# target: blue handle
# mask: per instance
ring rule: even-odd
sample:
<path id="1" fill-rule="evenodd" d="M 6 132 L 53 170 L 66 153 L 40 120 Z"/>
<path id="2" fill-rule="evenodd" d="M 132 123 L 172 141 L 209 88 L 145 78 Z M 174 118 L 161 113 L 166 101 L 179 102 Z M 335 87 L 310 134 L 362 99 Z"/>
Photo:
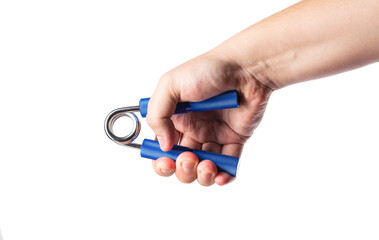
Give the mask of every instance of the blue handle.
<path id="1" fill-rule="evenodd" d="M 158 142 L 153 140 L 145 139 L 141 146 L 141 157 L 147 158 L 155 160 L 161 157 L 167 157 L 176 160 L 179 155 L 183 152 L 188 151 L 193 152 L 198 157 L 200 161 L 205 160 L 209 160 L 215 163 L 219 170 L 220 171 L 225 172 L 233 176 L 236 176 L 239 158 L 200 150 L 192 149 L 185 147 L 176 145 L 175 144 L 171 151 L 165 152 L 161 150 Z"/>
<path id="2" fill-rule="evenodd" d="M 179 102 L 176 107 L 175 114 L 204 111 L 217 110 L 221 109 L 234 108 L 239 106 L 238 101 L 238 96 L 236 90 L 232 90 L 216 96 L 215 96 L 200 102 Z M 139 109 L 142 117 L 146 117 L 148 109 L 148 103 L 151 98 L 142 98 L 139 103 Z"/>

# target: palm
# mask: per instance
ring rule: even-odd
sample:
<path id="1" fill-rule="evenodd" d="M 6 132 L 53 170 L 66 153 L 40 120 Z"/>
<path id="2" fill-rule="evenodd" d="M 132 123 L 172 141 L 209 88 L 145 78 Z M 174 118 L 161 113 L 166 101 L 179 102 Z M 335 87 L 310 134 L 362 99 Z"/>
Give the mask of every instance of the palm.
<path id="1" fill-rule="evenodd" d="M 188 78 L 183 81 L 180 88 L 185 90 L 181 92 L 182 100 L 201 100 L 208 96 L 218 94 L 218 89 L 237 89 L 239 93 L 240 106 L 239 108 L 207 112 L 176 115 L 172 117 L 173 122 L 179 133 L 182 133 L 181 144 L 205 150 L 210 150 L 230 155 L 239 156 L 241 153 L 243 144 L 250 137 L 262 118 L 267 100 L 271 92 L 270 89 L 262 85 L 249 74 L 245 73 L 238 67 L 213 62 L 208 60 L 196 59 L 194 63 L 190 64 L 191 68 L 187 68 L 186 66 L 177 68 L 178 73 L 175 72 L 170 74 L 179 74 Z M 217 85 L 212 83 L 217 82 Z"/>

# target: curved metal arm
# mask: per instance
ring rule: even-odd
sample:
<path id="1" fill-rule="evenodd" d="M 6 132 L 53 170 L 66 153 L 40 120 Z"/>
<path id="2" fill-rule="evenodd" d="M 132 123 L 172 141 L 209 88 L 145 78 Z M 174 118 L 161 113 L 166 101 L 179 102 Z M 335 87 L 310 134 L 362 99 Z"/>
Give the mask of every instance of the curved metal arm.
<path id="1" fill-rule="evenodd" d="M 141 148 L 141 144 L 131 143 L 138 137 L 141 128 L 139 118 L 133 113 L 139 111 L 139 106 L 133 106 L 131 107 L 125 107 L 116 109 L 110 112 L 106 118 L 105 121 L 104 125 L 105 131 L 108 137 L 113 141 L 121 145 L 130 147 L 135 148 Z M 117 136 L 113 131 L 113 126 L 117 119 L 121 118 L 119 117 L 127 117 L 132 120 L 133 128 L 133 129 L 130 133 L 125 136 Z"/>

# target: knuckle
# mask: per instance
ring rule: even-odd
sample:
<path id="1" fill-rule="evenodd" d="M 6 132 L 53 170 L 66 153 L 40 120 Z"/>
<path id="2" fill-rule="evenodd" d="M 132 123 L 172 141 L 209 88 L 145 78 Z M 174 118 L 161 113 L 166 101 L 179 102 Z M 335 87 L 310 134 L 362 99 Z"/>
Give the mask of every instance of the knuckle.
<path id="1" fill-rule="evenodd" d="M 165 73 L 161 76 L 159 80 L 159 84 L 163 84 L 168 83 L 172 81 L 174 81 L 172 80 L 176 78 L 174 77 L 175 73 L 175 69 L 173 69 Z"/>
<path id="2" fill-rule="evenodd" d="M 161 76 L 159 80 L 159 84 L 166 83 L 164 82 L 170 81 L 171 78 L 172 80 L 171 74 L 172 76 L 171 72 L 167 72 Z"/>
<path id="3" fill-rule="evenodd" d="M 185 151 L 187 152 L 183 152 L 178 156 L 177 161 L 177 163 L 180 163 L 187 160 L 190 160 L 196 163 L 197 165 L 199 162 L 198 157 L 193 153 L 189 151 Z"/>
<path id="4" fill-rule="evenodd" d="M 217 168 L 215 164 L 212 161 L 208 160 L 204 160 L 199 163 L 199 170 L 204 170 L 213 172 L 217 172 Z"/>
<path id="5" fill-rule="evenodd" d="M 159 119 L 155 118 L 154 115 L 150 114 L 147 114 L 146 119 L 147 124 L 152 128 L 157 128 L 160 124 L 160 123 Z"/>

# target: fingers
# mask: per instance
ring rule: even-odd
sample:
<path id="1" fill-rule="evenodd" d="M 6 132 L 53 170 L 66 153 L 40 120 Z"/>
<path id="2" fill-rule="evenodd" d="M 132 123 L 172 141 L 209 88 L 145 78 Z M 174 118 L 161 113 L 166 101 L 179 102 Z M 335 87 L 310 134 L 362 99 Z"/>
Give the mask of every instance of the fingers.
<path id="1" fill-rule="evenodd" d="M 175 172 L 177 178 L 184 183 L 191 183 L 197 179 L 200 185 L 205 186 L 210 186 L 215 183 L 221 186 L 231 182 L 236 178 L 224 172 L 218 172 L 217 167 L 211 160 L 204 160 L 200 162 L 197 156 L 191 152 L 184 152 L 178 156 L 176 163 L 171 159 L 164 157 L 153 162 L 153 169 L 161 176 L 170 176 Z M 243 148 L 243 144 L 230 144 L 222 146 L 215 143 L 209 142 L 202 145 L 191 138 L 184 135 L 181 144 L 182 145 L 195 149 L 203 148 L 201 150 L 214 152 L 237 157 L 240 156 Z"/>
<path id="2" fill-rule="evenodd" d="M 166 157 L 163 157 L 152 161 L 153 168 L 156 173 L 161 176 L 166 176 L 166 177 L 170 176 L 175 172 L 176 166 L 175 162 L 171 159 Z"/>
<path id="3" fill-rule="evenodd" d="M 226 144 L 222 146 L 221 154 L 227 155 L 239 158 L 241 155 L 243 148 L 243 144 Z"/>
<path id="4" fill-rule="evenodd" d="M 216 166 L 212 161 L 208 160 L 204 160 L 199 163 L 198 168 L 198 177 L 197 179 L 199 183 L 203 186 L 210 186 L 214 184 L 215 183 L 215 179 L 217 175 L 218 171 Z M 202 145 L 202 150 L 216 153 L 220 153 L 222 148 L 221 145 L 213 142 L 207 142 Z"/>
<path id="5" fill-rule="evenodd" d="M 207 151 L 216 153 L 220 153 L 222 148 L 223 147 L 219 144 L 212 142 L 207 142 L 202 145 L 202 149 L 203 151 Z"/>
<path id="6" fill-rule="evenodd" d="M 216 165 L 212 162 L 208 160 L 204 160 L 199 163 L 197 156 L 192 153 L 188 152 L 189 153 L 182 153 L 178 158 L 176 164 L 177 168 L 176 175 L 179 180 L 185 183 L 190 183 L 197 179 L 199 183 L 204 186 L 209 186 L 214 184 L 217 173 L 217 169 Z M 202 145 L 187 135 L 183 135 L 181 141 L 181 145 L 188 147 L 192 149 L 201 149 L 206 151 L 210 151 L 218 153 L 221 151 L 221 145 L 214 143 L 207 143 Z M 187 167 L 181 163 L 188 164 L 191 170 L 190 172 L 186 172 L 184 168 Z M 191 168 L 196 165 L 197 163 L 197 169 Z M 192 161 L 191 163 L 185 162 L 186 161 Z M 184 171 L 180 171 L 181 168 Z"/>
<path id="7" fill-rule="evenodd" d="M 242 152 L 243 148 L 243 144 L 227 144 L 222 147 L 221 154 L 237 157 L 239 158 Z M 215 179 L 215 183 L 221 186 L 226 184 L 232 182 L 235 178 L 228 174 L 224 172 L 219 172 L 216 177 Z"/>
<path id="8" fill-rule="evenodd" d="M 183 146 L 193 149 L 201 149 L 202 146 L 201 143 L 198 142 L 192 138 L 187 135 L 183 134 L 181 139 L 180 141 L 180 145 Z"/>
<path id="9" fill-rule="evenodd" d="M 235 178 L 228 174 L 224 172 L 219 172 L 216 177 L 215 179 L 215 183 L 220 186 L 227 184 L 233 181 Z"/>
<path id="10" fill-rule="evenodd" d="M 204 186 L 209 186 L 215 183 L 215 179 L 217 175 L 217 169 L 216 165 L 212 162 L 208 160 L 204 160 L 199 163 L 199 161 L 196 155 L 190 152 L 185 152 L 180 154 L 176 161 L 176 163 L 171 159 L 163 157 L 151 162 L 153 162 L 153 167 L 156 173 L 161 176 L 171 176 L 175 172 L 177 177 L 181 182 L 186 183 L 191 183 L 197 179 L 199 183 Z M 219 181 L 227 182 L 226 178 Z"/>
<path id="11" fill-rule="evenodd" d="M 175 130 L 174 137 L 174 142 L 175 144 L 179 144 L 179 142 L 181 138 L 181 133 L 179 131 Z M 158 140 L 157 137 L 156 135 L 154 140 L 157 141 Z"/>
<path id="12" fill-rule="evenodd" d="M 180 97 L 179 92 L 175 90 L 175 86 L 167 76 L 166 77 L 162 77 L 154 93 L 150 99 L 148 106 L 147 122 L 154 132 L 157 137 L 160 146 L 163 151 L 168 151 L 172 148 L 175 143 L 175 128 L 171 118 L 175 110 Z"/>
<path id="13" fill-rule="evenodd" d="M 180 154 L 175 163 L 172 159 L 165 157 L 160 158 L 152 162 L 154 170 L 158 175 L 167 177 L 172 175 L 175 171 L 176 176 L 181 182 L 186 183 L 191 183 L 197 179 L 200 185 L 205 186 L 210 186 L 215 183 L 221 186 L 230 182 L 235 178 L 230 175 L 224 172 L 218 172 L 216 165 L 212 161 L 208 160 L 204 160 L 199 163 L 197 156 L 191 152 L 185 152 Z"/>
<path id="14" fill-rule="evenodd" d="M 180 154 L 176 160 L 176 175 L 179 180 L 184 183 L 190 183 L 197 179 L 197 167 L 199 163 L 198 157 L 194 154 L 191 152 L 185 152 Z"/>
<path id="15" fill-rule="evenodd" d="M 217 173 L 217 168 L 215 164 L 211 161 L 209 160 L 204 160 L 200 162 L 197 169 L 197 179 L 200 185 L 201 184 L 203 186 L 210 186 L 214 184 Z"/>

